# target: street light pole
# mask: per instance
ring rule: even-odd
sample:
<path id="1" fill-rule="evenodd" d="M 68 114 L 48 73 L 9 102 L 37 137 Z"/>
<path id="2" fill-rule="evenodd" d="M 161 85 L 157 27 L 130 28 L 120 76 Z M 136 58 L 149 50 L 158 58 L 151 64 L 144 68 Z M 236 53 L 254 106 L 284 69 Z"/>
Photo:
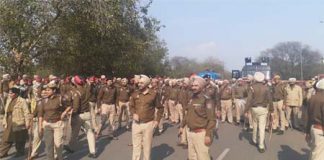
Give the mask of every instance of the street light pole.
<path id="1" fill-rule="evenodd" d="M 302 50 L 301 48 L 300 57 L 300 61 L 301 65 L 300 69 L 301 75 L 301 80 L 305 79 L 304 78 L 303 75 L 303 59 Z"/>

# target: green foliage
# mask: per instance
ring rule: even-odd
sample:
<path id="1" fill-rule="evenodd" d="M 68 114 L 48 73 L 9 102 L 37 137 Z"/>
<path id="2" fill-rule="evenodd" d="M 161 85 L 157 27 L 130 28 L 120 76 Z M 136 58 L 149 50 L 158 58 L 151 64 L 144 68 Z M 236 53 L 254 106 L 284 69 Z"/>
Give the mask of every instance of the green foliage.
<path id="1" fill-rule="evenodd" d="M 160 40 L 155 34 L 162 28 L 158 20 L 149 16 L 148 11 L 151 1 L 144 5 L 140 5 L 139 0 L 53 0 L 49 1 L 29 0 L 2 0 L 0 8 L 0 63 L 6 72 L 21 74 L 25 72 L 47 72 L 51 71 L 55 74 L 59 75 L 64 74 L 81 74 L 86 75 L 97 74 L 105 74 L 117 76 L 127 76 L 137 73 L 142 73 L 152 75 L 161 74 L 165 73 L 167 53 L 165 43 Z"/>

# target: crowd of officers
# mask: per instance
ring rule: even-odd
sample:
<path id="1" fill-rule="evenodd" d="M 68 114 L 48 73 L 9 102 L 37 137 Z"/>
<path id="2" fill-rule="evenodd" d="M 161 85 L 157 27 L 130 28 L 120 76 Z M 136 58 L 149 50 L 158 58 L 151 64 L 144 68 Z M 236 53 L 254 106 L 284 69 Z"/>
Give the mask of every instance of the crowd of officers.
<path id="1" fill-rule="evenodd" d="M 178 145 L 188 149 L 188 160 L 210 160 L 209 147 L 212 143 L 214 135 L 218 128 L 219 123 L 228 123 L 242 127 L 246 132 L 254 132 L 250 143 L 256 146 L 260 153 L 265 152 L 265 130 L 282 136 L 289 127 L 306 133 L 306 139 L 312 147 L 311 160 L 324 159 L 324 81 L 316 79 L 309 81 L 298 82 L 295 78 L 291 78 L 287 81 L 282 81 L 279 75 L 275 75 L 272 80 L 266 80 L 263 73 L 256 72 L 255 75 L 236 80 L 213 80 L 207 75 L 203 77 L 193 76 L 188 78 L 174 79 L 157 77 L 152 79 L 144 75 L 135 75 L 132 79 L 122 78 L 109 78 L 104 75 L 97 78 L 93 76 L 85 78 L 77 75 L 64 78 L 59 78 L 53 75 L 43 78 L 37 75 L 31 78 L 27 75 L 14 79 L 8 74 L 3 75 L 0 86 L 1 108 L 3 130 L 0 146 L 0 158 L 7 157 L 11 147 L 14 143 L 17 151 L 15 157 L 25 156 L 25 145 L 28 138 L 28 159 L 34 159 L 38 157 L 41 144 L 43 140 L 45 144 L 46 160 L 63 159 L 63 150 L 72 153 L 80 148 L 78 139 L 81 129 L 86 136 L 89 149 L 88 157 L 97 158 L 96 147 L 96 142 L 102 134 L 103 129 L 107 127 L 110 132 L 109 137 L 118 140 L 116 132 L 123 127 L 132 132 L 132 136 L 133 160 L 150 160 L 153 136 L 162 134 L 165 130 L 163 123 L 169 123 L 179 126 L 179 140 Z"/>

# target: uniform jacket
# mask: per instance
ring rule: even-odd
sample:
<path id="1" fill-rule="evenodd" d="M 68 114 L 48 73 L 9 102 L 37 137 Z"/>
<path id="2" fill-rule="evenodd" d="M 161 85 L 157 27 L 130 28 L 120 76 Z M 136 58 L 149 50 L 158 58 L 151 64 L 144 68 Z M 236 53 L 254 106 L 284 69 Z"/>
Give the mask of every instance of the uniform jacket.
<path id="1" fill-rule="evenodd" d="M 25 129 L 29 122 L 29 117 L 30 113 L 26 100 L 20 97 L 17 97 L 17 100 L 15 105 L 13 109 L 12 116 L 12 120 L 13 124 L 12 125 L 12 129 L 15 131 L 17 131 Z M 11 98 L 9 98 L 6 104 L 5 109 L 5 113 L 3 121 L 5 128 L 7 127 L 7 121 L 6 121 L 8 116 L 7 112 L 9 105 L 11 101 Z"/>
<path id="2" fill-rule="evenodd" d="M 300 86 L 296 85 L 292 88 L 291 88 L 289 84 L 286 88 L 287 96 L 285 101 L 287 106 L 298 106 L 298 107 L 302 106 L 303 99 L 302 88 Z"/>

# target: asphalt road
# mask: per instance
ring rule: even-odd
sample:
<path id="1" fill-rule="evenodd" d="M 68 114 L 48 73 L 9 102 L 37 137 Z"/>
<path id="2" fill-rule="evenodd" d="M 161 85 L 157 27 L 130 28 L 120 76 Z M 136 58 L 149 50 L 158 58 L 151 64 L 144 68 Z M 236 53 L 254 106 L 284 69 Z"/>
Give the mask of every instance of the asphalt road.
<path id="1" fill-rule="evenodd" d="M 303 133 L 295 130 L 287 130 L 284 135 L 279 136 L 273 133 L 271 143 L 268 142 L 269 134 L 266 134 L 266 144 L 267 148 L 266 152 L 262 154 L 258 152 L 256 147 L 249 144 L 249 140 L 252 138 L 252 133 L 242 132 L 241 127 L 231 125 L 224 123 L 226 124 L 221 124 L 218 133 L 218 137 L 216 137 L 210 149 L 211 154 L 214 160 L 307 160 L 310 150 L 305 141 Z M 165 124 L 167 130 L 162 135 L 154 137 L 152 152 L 152 160 L 183 160 L 187 159 L 187 150 L 177 146 L 177 126 L 173 126 L 167 123 Z M 128 146 L 131 141 L 131 133 L 123 129 L 119 133 L 118 140 L 110 140 L 106 137 L 102 137 L 97 143 L 98 160 L 131 160 L 132 154 L 132 147 Z M 80 137 L 80 150 L 72 154 L 65 154 L 66 159 L 76 160 L 80 159 L 85 160 L 90 159 L 87 157 L 88 151 L 87 142 L 83 133 Z M 45 160 L 44 145 L 42 145 L 40 157 L 37 159 Z M 4 160 L 15 159 L 13 157 L 15 150 L 13 146 L 10 152 L 10 157 L 4 159 Z M 26 158 L 20 158 L 16 160 L 21 160 Z M 2 129 L 0 127 L 0 135 Z"/>

